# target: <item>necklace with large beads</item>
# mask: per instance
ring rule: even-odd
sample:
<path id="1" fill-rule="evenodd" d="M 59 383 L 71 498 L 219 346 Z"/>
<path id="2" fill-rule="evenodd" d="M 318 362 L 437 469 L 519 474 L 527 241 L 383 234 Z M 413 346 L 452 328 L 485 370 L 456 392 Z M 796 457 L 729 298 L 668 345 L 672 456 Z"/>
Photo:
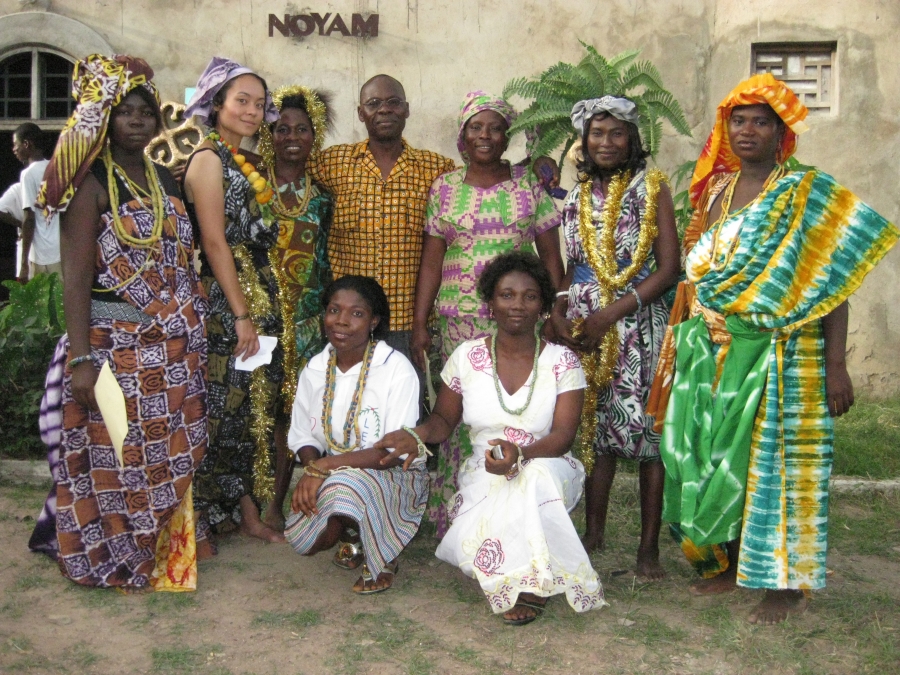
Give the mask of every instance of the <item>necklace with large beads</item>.
<path id="1" fill-rule="evenodd" d="M 268 181 L 257 172 L 255 166 L 247 160 L 245 156 L 239 153 L 238 150 L 226 141 L 215 131 L 210 131 L 206 136 L 212 141 L 225 147 L 231 154 L 234 162 L 247 179 L 255 193 L 255 199 L 260 204 L 265 204 L 269 202 L 274 195 L 274 191 L 269 187 Z"/>
<path id="2" fill-rule="evenodd" d="M 343 443 L 335 442 L 332 435 L 332 412 L 335 396 L 337 361 L 336 351 L 333 346 L 326 372 L 326 384 L 323 395 L 323 409 L 322 418 L 323 432 L 327 446 L 336 453 L 342 454 L 357 449 L 360 437 L 359 422 L 359 410 L 362 397 L 375 349 L 375 343 L 371 341 L 367 344 L 355 390 L 345 420 L 343 428 Z M 355 444 L 350 443 L 351 429 L 355 435 Z"/>

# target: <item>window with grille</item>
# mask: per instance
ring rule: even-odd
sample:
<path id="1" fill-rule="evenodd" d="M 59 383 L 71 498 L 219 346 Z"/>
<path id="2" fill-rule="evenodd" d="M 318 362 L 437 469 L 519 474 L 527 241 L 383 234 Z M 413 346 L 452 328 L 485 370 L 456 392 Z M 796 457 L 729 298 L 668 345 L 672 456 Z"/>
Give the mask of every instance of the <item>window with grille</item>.
<path id="1" fill-rule="evenodd" d="M 754 44 L 752 48 L 752 74 L 770 73 L 790 86 L 804 105 L 813 113 L 833 113 L 837 111 L 837 100 L 836 42 L 816 42 L 814 43 L 764 43 Z"/>
<path id="2" fill-rule="evenodd" d="M 0 64 L 0 120 L 65 120 L 72 114 L 75 103 L 71 96 L 71 79 L 73 64 L 69 59 L 54 52 L 33 48 L 25 48 L 5 57 Z"/>

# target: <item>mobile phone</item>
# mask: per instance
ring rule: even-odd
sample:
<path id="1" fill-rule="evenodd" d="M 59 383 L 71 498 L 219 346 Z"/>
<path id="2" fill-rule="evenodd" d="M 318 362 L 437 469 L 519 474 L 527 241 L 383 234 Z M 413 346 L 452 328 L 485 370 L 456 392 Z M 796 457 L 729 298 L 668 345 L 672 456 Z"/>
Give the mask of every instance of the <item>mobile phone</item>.
<path id="1" fill-rule="evenodd" d="M 491 454 L 495 460 L 504 460 L 504 452 L 502 446 L 500 444 L 491 447 Z"/>

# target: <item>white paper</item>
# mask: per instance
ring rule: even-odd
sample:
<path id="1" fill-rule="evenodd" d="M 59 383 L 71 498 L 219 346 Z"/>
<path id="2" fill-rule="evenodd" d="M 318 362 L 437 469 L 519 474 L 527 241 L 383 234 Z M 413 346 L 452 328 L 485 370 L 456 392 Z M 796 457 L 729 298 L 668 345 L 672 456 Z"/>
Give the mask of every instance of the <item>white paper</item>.
<path id="1" fill-rule="evenodd" d="M 127 431 L 127 418 L 124 394 L 109 366 L 109 362 L 104 362 L 94 388 L 96 400 L 120 464 L 123 465 L 123 444 Z"/>
<path id="2" fill-rule="evenodd" d="M 277 338 L 268 336 L 259 336 L 260 349 L 254 356 L 247 358 L 243 357 L 236 359 L 236 369 L 243 371 L 252 371 L 262 365 L 271 364 L 273 352 L 278 342 Z"/>

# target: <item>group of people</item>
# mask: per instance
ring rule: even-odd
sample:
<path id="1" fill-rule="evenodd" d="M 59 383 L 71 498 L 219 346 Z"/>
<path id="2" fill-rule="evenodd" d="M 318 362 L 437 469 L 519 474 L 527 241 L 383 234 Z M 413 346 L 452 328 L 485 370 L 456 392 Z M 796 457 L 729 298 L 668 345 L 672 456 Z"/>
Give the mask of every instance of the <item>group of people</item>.
<path id="1" fill-rule="evenodd" d="M 55 482 L 29 546 L 57 557 L 63 574 L 78 583 L 136 591 L 195 589 L 197 560 L 215 554 L 215 537 L 233 528 L 309 555 L 335 548 L 334 565 L 360 573 L 351 590 L 364 595 L 386 591 L 399 571 L 399 559 L 427 512 L 440 541 L 436 555 L 478 581 L 493 611 L 513 626 L 535 621 L 550 596 L 561 593 L 579 613 L 606 605 L 589 553 L 602 548 L 610 491 L 618 458 L 638 460 L 642 527 L 634 574 L 651 582 L 663 577 L 658 541 L 663 518 L 703 578 L 692 592 L 719 593 L 738 585 L 770 590 L 750 620 L 773 624 L 804 605 L 803 591 L 823 586 L 832 418 L 853 404 L 844 358 L 848 297 L 898 237 L 898 230 L 821 172 L 787 170 L 806 111 L 787 86 L 770 76 L 751 77 L 724 100 L 690 186 L 696 212 L 679 250 L 672 197 L 662 171 L 649 169 L 634 102 L 612 95 L 578 102 L 571 114 L 581 141 L 578 180 L 560 212 L 531 165 L 504 160 L 514 108 L 481 90 L 467 95 L 460 109 L 457 145 L 464 164 L 409 146 L 401 134 L 410 109 L 400 82 L 380 74 L 361 87 L 358 113 L 369 139 L 322 149 L 331 116 L 328 96 L 300 85 L 270 89 L 258 74 L 228 59 L 213 58 L 186 109 L 210 130 L 185 167 L 183 187 L 142 152 L 162 125 L 151 68 L 137 57 L 92 55 L 75 65 L 76 108 L 47 167 L 37 205 L 48 217 L 60 213 L 67 330 L 51 362 L 40 417 Z M 129 428 L 118 456 L 94 398 L 94 384 L 107 363 L 124 394 Z M 440 337 L 441 385 L 430 416 L 421 417 L 421 393 L 434 333 Z M 278 338 L 269 362 L 249 371 L 241 365 L 266 347 L 264 336 Z M 580 540 L 569 514 L 585 492 L 587 530 Z M 286 522 L 282 512 L 295 462 L 303 467 Z M 663 297 L 678 281 L 684 259 L 686 273 L 670 310 Z M 436 450 L 436 478 L 431 482 L 425 460 Z"/>

